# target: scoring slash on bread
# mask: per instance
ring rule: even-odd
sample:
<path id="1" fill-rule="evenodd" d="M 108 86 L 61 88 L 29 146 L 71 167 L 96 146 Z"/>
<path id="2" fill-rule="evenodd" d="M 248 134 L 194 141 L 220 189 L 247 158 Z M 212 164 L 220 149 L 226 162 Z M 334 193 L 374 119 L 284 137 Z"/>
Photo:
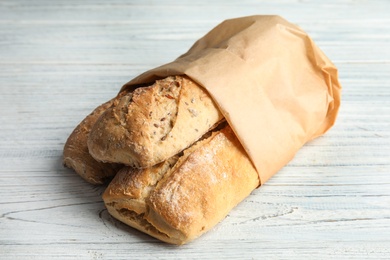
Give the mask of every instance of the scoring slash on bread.
<path id="1" fill-rule="evenodd" d="M 230 210 L 251 193 L 259 184 L 258 174 L 230 127 L 227 125 L 220 130 L 215 131 L 208 137 L 196 143 L 181 154 L 157 165 L 146 169 L 138 169 L 127 167 L 120 170 L 108 187 L 103 195 L 104 202 L 110 214 L 119 220 L 139 230 L 168 243 L 177 244 L 184 244 L 194 239 L 209 230 L 226 216 Z"/>
<path id="2" fill-rule="evenodd" d="M 106 162 L 123 164 L 140 168 L 149 167 L 168 159 L 192 144 L 224 118 L 214 102 L 204 88 L 185 76 L 171 76 L 157 81 L 150 86 L 137 88 L 133 92 L 123 96 L 118 102 L 117 106 L 111 107 L 105 111 L 92 128 L 88 138 L 88 146 L 90 154 L 97 160 Z"/>

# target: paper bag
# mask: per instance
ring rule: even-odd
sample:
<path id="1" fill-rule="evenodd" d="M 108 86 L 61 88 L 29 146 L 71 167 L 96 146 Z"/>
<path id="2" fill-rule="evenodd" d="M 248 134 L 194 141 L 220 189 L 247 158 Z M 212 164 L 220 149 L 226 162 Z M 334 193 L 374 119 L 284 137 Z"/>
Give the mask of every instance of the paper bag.
<path id="1" fill-rule="evenodd" d="M 172 75 L 187 75 L 206 89 L 215 101 L 242 144 L 255 166 L 262 184 L 291 160 L 299 149 L 308 141 L 324 133 L 334 124 L 340 103 L 341 87 L 338 80 L 337 69 L 302 29 L 278 16 L 248 16 L 224 21 L 200 39 L 184 54 L 172 62 L 146 72 L 135 78 L 123 86 L 122 90 Z"/>

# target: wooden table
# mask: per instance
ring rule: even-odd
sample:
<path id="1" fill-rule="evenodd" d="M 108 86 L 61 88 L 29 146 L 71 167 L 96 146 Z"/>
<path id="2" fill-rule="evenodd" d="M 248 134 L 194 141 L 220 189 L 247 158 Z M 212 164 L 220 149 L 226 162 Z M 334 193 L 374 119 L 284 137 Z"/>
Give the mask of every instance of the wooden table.
<path id="1" fill-rule="evenodd" d="M 56 1 L 0 0 L 0 259 L 44 259 L 48 258 L 71 259 L 342 259 L 390 259 L 390 1 L 195 1 L 130 1 L 118 0 Z M 174 59 L 188 49 L 193 42 L 223 20 L 253 14 L 278 14 L 303 28 L 338 67 L 343 90 L 342 106 L 336 125 L 325 135 L 305 145 L 292 161 L 263 186 L 255 191 L 211 231 L 192 243 L 179 247 L 164 244 L 124 225 L 110 217 L 104 207 L 101 197 L 104 187 L 95 187 L 85 182 L 70 170 L 62 167 L 62 148 L 70 132 L 93 108 L 114 96 L 122 85 L 140 73 Z"/>

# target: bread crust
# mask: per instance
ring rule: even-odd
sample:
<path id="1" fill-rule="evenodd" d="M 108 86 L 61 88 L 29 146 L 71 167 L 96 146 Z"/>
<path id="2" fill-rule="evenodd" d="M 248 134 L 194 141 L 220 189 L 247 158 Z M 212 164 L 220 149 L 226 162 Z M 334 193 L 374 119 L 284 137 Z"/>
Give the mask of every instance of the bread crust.
<path id="1" fill-rule="evenodd" d="M 120 172 L 109 185 L 103 195 L 103 199 L 110 214 L 121 221 L 163 241 L 174 244 L 184 244 L 194 239 L 209 230 L 226 216 L 230 210 L 251 193 L 259 184 L 258 175 L 253 165 L 230 127 L 226 126 L 221 130 L 216 131 L 209 137 L 186 149 L 174 165 L 170 164 L 168 168 L 161 171 L 157 182 L 151 180 L 150 176 L 155 174 L 155 171 L 145 170 L 138 170 L 136 176 L 131 176 L 124 171 Z M 133 205 L 135 200 L 141 200 L 143 204 L 142 210 Z M 135 191 L 143 190 L 142 196 L 135 196 Z M 149 180 L 140 182 L 136 179 Z"/>
<path id="2" fill-rule="evenodd" d="M 90 183 L 96 185 L 102 184 L 108 180 L 110 180 L 122 166 L 122 165 L 110 163 L 104 163 L 96 160 L 90 155 L 87 143 L 88 136 L 93 126 L 101 115 L 119 99 L 123 95 L 128 92 L 122 92 L 116 97 L 97 107 L 86 117 L 82 120 L 72 132 L 65 143 L 63 151 L 63 165 L 73 170 L 85 180 Z"/>
<path id="3" fill-rule="evenodd" d="M 217 124 L 223 117 L 216 105 L 209 95 L 206 90 L 186 76 L 171 76 L 164 79 L 158 80 L 152 85 L 135 89 L 131 95 L 126 95 L 119 100 L 117 105 L 110 108 L 101 116 L 92 129 L 88 139 L 88 146 L 90 154 L 97 160 L 106 162 L 119 163 L 139 168 L 144 168 L 152 166 L 166 160 L 189 146 Z"/>

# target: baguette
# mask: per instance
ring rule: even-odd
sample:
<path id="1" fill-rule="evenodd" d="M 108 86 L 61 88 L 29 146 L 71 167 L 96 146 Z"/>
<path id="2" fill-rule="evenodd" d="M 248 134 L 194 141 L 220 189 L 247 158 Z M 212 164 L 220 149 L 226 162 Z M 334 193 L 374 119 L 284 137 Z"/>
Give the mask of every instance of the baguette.
<path id="1" fill-rule="evenodd" d="M 214 127 L 223 117 L 216 105 L 207 92 L 199 85 L 185 76 L 171 76 L 161 80 L 157 80 L 153 85 L 136 88 L 133 93 L 124 96 L 119 100 L 118 105 L 107 109 L 92 128 L 88 138 L 88 146 L 90 154 L 97 160 L 105 162 L 118 163 L 140 168 L 150 167 L 168 159 L 194 143 L 204 134 Z"/>
<path id="2" fill-rule="evenodd" d="M 92 127 L 103 113 L 116 102 L 119 98 L 125 94 L 125 91 L 116 97 L 110 100 L 94 109 L 94 111 L 81 121 L 79 125 L 75 128 L 68 138 L 64 146 L 63 153 L 63 165 L 68 168 L 72 169 L 85 180 L 90 183 L 95 185 L 102 184 L 107 180 L 111 179 L 122 166 L 118 164 L 106 163 L 97 161 L 90 155 L 87 144 L 87 139 Z"/>
<path id="3" fill-rule="evenodd" d="M 187 149 L 179 156 L 175 156 L 164 162 L 146 169 L 138 169 L 127 167 L 120 170 L 104 192 L 103 199 L 109 213 L 117 219 L 137 229 L 165 242 L 179 245 L 189 242 L 209 230 L 226 216 L 230 210 L 251 193 L 259 184 L 258 174 L 243 148 L 229 126 L 226 126 L 220 130 L 213 132 L 209 137 L 199 141 Z"/>

